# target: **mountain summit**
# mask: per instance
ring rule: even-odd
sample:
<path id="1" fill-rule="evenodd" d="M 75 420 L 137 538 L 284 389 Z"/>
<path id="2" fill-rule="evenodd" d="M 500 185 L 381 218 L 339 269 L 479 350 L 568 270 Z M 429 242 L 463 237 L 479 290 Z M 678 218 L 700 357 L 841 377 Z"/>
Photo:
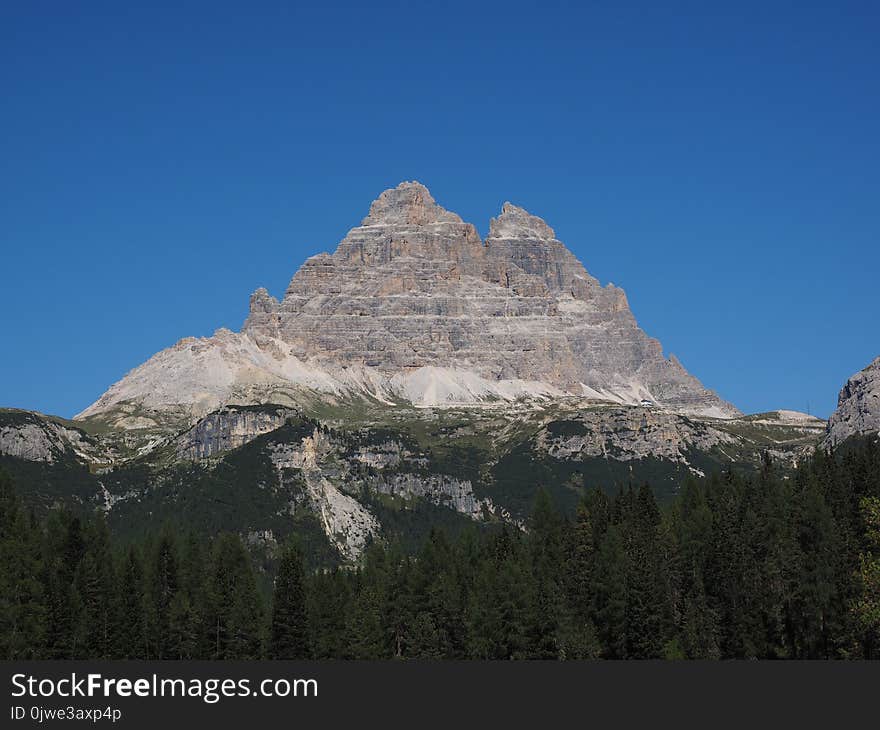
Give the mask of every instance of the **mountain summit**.
<path id="1" fill-rule="evenodd" d="M 297 270 L 280 302 L 261 287 L 251 297 L 249 314 L 240 334 L 222 329 L 209 338 L 182 340 L 124 376 L 79 417 L 102 415 L 121 427 L 140 427 L 159 417 L 190 419 L 228 403 L 297 403 L 303 397 L 341 398 L 366 397 L 393 404 L 402 400 L 418 405 L 437 406 L 501 400 L 574 397 L 637 404 L 645 400 L 671 411 L 728 418 L 740 412 L 701 384 L 637 325 L 623 291 L 610 284 L 604 287 L 591 276 L 542 219 L 508 202 L 491 222 L 489 235 L 482 241 L 475 227 L 438 204 L 426 187 L 417 182 L 405 182 L 382 193 L 370 206 L 369 214 L 343 238 L 334 253 L 312 256 Z"/>

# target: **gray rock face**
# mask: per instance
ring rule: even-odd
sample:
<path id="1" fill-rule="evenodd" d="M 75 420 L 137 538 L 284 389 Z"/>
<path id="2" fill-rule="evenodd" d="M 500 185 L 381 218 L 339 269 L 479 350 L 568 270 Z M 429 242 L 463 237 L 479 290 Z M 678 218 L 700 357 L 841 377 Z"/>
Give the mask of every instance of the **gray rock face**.
<path id="1" fill-rule="evenodd" d="M 272 462 L 277 472 L 279 484 L 283 484 L 293 471 L 304 483 L 305 489 L 299 502 L 290 503 L 289 508 L 291 514 L 304 507 L 317 516 L 326 535 L 346 560 L 353 560 L 361 555 L 370 538 L 379 534 L 380 526 L 374 515 L 355 498 L 345 493 L 329 479 L 326 464 L 335 454 L 335 445 L 330 438 L 316 429 L 312 435 L 306 437 L 298 444 L 283 443 L 270 445 Z M 338 483 L 339 472 L 330 469 L 329 474 Z"/>
<path id="2" fill-rule="evenodd" d="M 177 439 L 177 458 L 192 460 L 204 459 L 241 446 L 260 435 L 279 428 L 295 411 L 279 407 L 273 410 L 262 409 L 254 410 L 244 408 L 228 407 L 203 417 L 190 429 Z"/>
<path id="3" fill-rule="evenodd" d="M 82 432 L 76 429 L 66 427 L 31 412 L 19 411 L 4 411 L 0 421 L 0 454 L 14 457 L 29 461 L 52 463 L 56 461 L 66 452 L 91 459 L 97 453 L 96 444 Z"/>
<path id="4" fill-rule="evenodd" d="M 476 520 L 491 518 L 509 520 L 510 514 L 497 506 L 488 497 L 476 498 L 471 481 L 449 475 L 425 472 L 427 461 L 423 454 L 414 453 L 398 441 L 390 440 L 383 443 L 351 449 L 349 444 L 317 429 L 297 442 L 269 442 L 268 451 L 281 487 L 297 481 L 303 485 L 299 498 L 288 504 L 288 511 L 293 514 L 304 508 L 318 517 L 326 535 L 346 559 L 355 559 L 361 554 L 369 539 L 380 534 L 382 527 L 377 518 L 359 499 L 365 490 L 405 500 L 426 500 L 439 506 L 449 508 Z"/>
<path id="5" fill-rule="evenodd" d="M 386 477 L 382 475 L 374 478 L 368 482 L 369 487 L 379 493 L 396 497 L 424 499 L 437 505 L 450 508 L 475 520 L 481 520 L 491 515 L 506 519 L 509 518 L 505 511 L 496 507 L 489 498 L 478 499 L 474 494 L 473 486 L 469 480 L 461 480 L 445 475 L 422 475 L 410 473 L 397 473 Z"/>
<path id="6" fill-rule="evenodd" d="M 582 412 L 569 424 L 567 432 L 559 433 L 543 430 L 538 439 L 539 447 L 553 457 L 566 460 L 605 457 L 626 461 L 651 456 L 686 463 L 689 450 L 707 451 L 714 447 L 739 443 L 735 435 L 705 423 L 696 422 L 679 415 L 647 408 L 609 408 Z"/>
<path id="7" fill-rule="evenodd" d="M 337 395 L 354 390 L 384 399 L 399 398 L 427 406 L 501 398 L 575 396 L 633 404 L 645 399 L 672 410 L 726 418 L 740 413 L 690 375 L 674 356 L 664 357 L 661 345 L 638 327 L 622 290 L 593 279 L 543 220 L 508 202 L 491 222 L 489 236 L 482 242 L 474 226 L 438 205 L 424 186 L 411 181 L 381 193 L 362 222 L 345 236 L 334 253 L 310 257 L 293 277 L 281 302 L 260 288 L 251 297 L 249 315 L 240 334 L 221 329 L 213 338 L 183 340 L 130 373 L 82 414 L 170 411 L 190 408 L 196 416 L 228 403 L 297 402 L 296 387 Z"/>
<path id="8" fill-rule="evenodd" d="M 37 424 L 26 423 L 15 427 L 8 426 L 0 427 L 0 454 L 11 456 L 30 461 L 53 462 L 59 452 L 64 449 L 64 441 L 57 438 L 45 428 Z"/>
<path id="9" fill-rule="evenodd" d="M 880 357 L 877 357 L 871 364 L 851 377 L 841 390 L 838 399 L 838 407 L 829 419 L 828 432 L 825 443 L 831 446 L 835 446 L 853 435 L 876 433 L 880 431 Z"/>
<path id="10" fill-rule="evenodd" d="M 489 380 L 543 381 L 567 393 L 649 398 L 673 408 L 716 411 L 718 415 L 733 415 L 738 412 L 690 376 L 675 358 L 664 358 L 660 344 L 637 327 L 623 291 L 611 285 L 603 288 L 556 237 L 550 225 L 518 207 L 506 202 L 482 243 L 474 227 L 440 207 L 420 183 L 405 183 L 382 194 L 360 226 L 350 231 L 333 255 L 321 254 L 308 260 L 293 278 L 281 303 L 273 301 L 263 289 L 255 294 L 244 332 L 256 341 L 282 340 L 297 358 L 325 363 L 372 367 L 387 375 L 427 367 L 459 368 Z"/>

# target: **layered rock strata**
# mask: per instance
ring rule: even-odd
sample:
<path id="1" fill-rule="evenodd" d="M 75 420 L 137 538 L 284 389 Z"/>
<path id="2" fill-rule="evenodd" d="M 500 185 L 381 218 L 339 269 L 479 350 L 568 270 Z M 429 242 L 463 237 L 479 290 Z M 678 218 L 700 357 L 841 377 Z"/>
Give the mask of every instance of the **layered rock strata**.
<path id="1" fill-rule="evenodd" d="M 80 415 L 111 414 L 136 402 L 144 413 L 189 409 L 192 417 L 229 403 L 296 402 L 303 390 L 338 397 L 363 396 L 394 403 L 397 398 L 419 405 L 441 405 L 517 399 L 573 396 L 631 404 L 646 401 L 671 410 L 716 417 L 736 416 L 739 412 L 689 374 L 674 356 L 665 357 L 660 343 L 643 332 L 630 311 L 624 291 L 611 284 L 603 287 L 558 239 L 548 223 L 507 202 L 483 242 L 474 226 L 437 204 L 425 186 L 411 181 L 381 193 L 360 225 L 348 232 L 334 253 L 311 256 L 295 274 L 280 302 L 262 288 L 252 294 L 249 314 L 240 334 L 221 329 L 211 338 L 183 340 L 130 373 Z"/>

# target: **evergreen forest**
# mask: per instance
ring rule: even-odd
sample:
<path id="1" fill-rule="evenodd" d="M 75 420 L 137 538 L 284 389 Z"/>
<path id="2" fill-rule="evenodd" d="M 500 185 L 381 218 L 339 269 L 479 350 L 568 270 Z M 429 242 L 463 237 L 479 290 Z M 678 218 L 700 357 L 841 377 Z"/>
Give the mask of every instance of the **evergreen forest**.
<path id="1" fill-rule="evenodd" d="M 26 505 L 9 476 L 0 476 L 0 655 L 5 659 L 663 659 L 875 659 L 880 657 L 880 443 L 856 439 L 830 454 L 818 450 L 793 473 L 783 473 L 768 458 L 754 475 L 730 470 L 686 481 L 672 501 L 659 506 L 649 484 L 633 485 L 610 496 L 598 488 L 588 489 L 573 515 L 559 511 L 545 490 L 537 490 L 528 524 L 450 535 L 434 528 L 416 551 L 376 541 L 355 566 L 311 567 L 294 539 L 279 547 L 273 561 L 259 564 L 237 534 L 207 536 L 166 531 L 141 541 L 116 541 L 99 513 L 83 515 L 59 507 L 37 517 Z"/>

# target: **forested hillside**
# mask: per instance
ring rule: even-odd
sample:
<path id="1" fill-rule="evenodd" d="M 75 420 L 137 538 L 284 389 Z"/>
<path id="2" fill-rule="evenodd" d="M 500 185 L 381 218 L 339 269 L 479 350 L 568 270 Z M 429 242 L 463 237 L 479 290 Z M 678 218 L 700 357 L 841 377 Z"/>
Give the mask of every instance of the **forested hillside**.
<path id="1" fill-rule="evenodd" d="M 300 548 L 291 541 L 272 561 L 256 563 L 238 535 L 224 533 L 209 541 L 166 531 L 136 544 L 116 545 L 100 514 L 86 520 L 60 509 L 37 521 L 24 507 L 9 477 L 0 477 L 0 648 L 3 658 L 391 658 L 564 659 L 597 658 L 877 658 L 880 654 L 880 446 L 875 440 L 850 440 L 831 455 L 818 451 L 790 478 L 768 461 L 754 476 L 726 472 L 688 481 L 670 506 L 659 509 L 649 484 L 634 486 L 611 498 L 599 489 L 590 490 L 572 520 L 558 512 L 546 490 L 539 490 L 526 531 L 505 524 L 488 531 L 467 530 L 453 538 L 436 529 L 414 553 L 399 545 L 372 543 L 357 568 L 307 569 Z"/>

